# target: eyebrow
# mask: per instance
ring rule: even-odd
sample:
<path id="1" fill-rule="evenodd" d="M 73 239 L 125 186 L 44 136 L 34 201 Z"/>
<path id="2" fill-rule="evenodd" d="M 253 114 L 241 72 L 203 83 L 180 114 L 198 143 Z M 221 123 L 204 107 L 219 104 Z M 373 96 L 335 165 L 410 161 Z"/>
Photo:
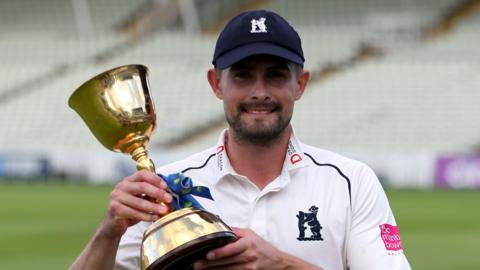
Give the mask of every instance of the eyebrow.
<path id="1" fill-rule="evenodd" d="M 234 71 L 237 70 L 241 70 L 252 69 L 253 67 L 253 65 L 247 65 L 243 63 L 237 63 L 233 64 L 230 68 L 230 70 Z"/>

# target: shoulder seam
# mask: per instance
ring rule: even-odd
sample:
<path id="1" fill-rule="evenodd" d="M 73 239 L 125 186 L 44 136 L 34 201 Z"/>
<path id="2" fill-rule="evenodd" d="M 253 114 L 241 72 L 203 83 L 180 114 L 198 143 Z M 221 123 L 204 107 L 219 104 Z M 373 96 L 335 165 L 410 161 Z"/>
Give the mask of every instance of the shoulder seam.
<path id="1" fill-rule="evenodd" d="M 351 183 L 349 178 L 335 165 L 328 163 L 320 163 L 315 160 L 311 155 L 305 152 L 303 153 L 310 158 L 317 166 L 327 166 L 333 168 L 338 172 L 341 177 L 345 179 L 347 183 L 348 191 L 350 202 L 350 207 L 352 207 L 351 188 Z"/>
<path id="2" fill-rule="evenodd" d="M 212 157 L 216 155 L 215 153 L 213 154 L 211 154 L 202 165 L 195 167 L 188 167 L 180 172 L 184 173 L 188 171 L 191 170 L 192 170 L 204 168 Z"/>

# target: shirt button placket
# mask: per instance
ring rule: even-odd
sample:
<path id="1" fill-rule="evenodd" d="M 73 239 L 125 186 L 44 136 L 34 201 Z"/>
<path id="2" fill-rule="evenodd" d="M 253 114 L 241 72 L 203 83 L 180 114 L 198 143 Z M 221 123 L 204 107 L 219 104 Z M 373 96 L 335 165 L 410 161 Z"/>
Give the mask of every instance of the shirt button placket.
<path id="1" fill-rule="evenodd" d="M 254 200 L 252 207 L 252 214 L 251 227 L 257 234 L 263 238 L 267 238 L 267 215 L 266 208 L 267 210 L 266 204 L 267 206 L 265 195 Z"/>

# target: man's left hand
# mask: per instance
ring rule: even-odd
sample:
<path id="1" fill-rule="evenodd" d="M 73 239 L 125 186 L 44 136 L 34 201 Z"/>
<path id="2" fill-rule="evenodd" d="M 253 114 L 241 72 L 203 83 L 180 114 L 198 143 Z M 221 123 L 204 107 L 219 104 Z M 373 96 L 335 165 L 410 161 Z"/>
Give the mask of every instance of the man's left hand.
<path id="1" fill-rule="evenodd" d="M 287 269 L 291 260 L 291 256 L 278 250 L 250 229 L 240 229 L 236 228 L 232 229 L 239 239 L 234 242 L 213 250 L 207 253 L 206 260 L 200 260 L 194 263 L 194 270 L 207 269 L 226 269 L 230 270 L 259 269 L 267 269 L 271 270 L 278 269 Z"/>

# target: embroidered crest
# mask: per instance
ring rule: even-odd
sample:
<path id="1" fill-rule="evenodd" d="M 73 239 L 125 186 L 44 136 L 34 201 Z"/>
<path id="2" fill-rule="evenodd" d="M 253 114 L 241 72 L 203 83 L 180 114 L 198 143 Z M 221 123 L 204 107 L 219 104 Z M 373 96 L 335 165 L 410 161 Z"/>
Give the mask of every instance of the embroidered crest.
<path id="1" fill-rule="evenodd" d="M 250 33 L 267 33 L 267 28 L 265 24 L 266 18 L 262 17 L 261 18 L 257 20 L 253 19 L 251 21 L 251 29 Z"/>
<path id="2" fill-rule="evenodd" d="M 298 219 L 298 223 L 299 235 L 296 240 L 303 241 L 324 241 L 320 232 L 323 227 L 321 225 L 317 218 L 318 207 L 312 205 L 309 209 L 307 213 L 300 210 L 296 216 Z M 311 233 L 310 237 L 305 237 L 305 232 L 307 229 L 307 224 L 309 228 Z"/>

